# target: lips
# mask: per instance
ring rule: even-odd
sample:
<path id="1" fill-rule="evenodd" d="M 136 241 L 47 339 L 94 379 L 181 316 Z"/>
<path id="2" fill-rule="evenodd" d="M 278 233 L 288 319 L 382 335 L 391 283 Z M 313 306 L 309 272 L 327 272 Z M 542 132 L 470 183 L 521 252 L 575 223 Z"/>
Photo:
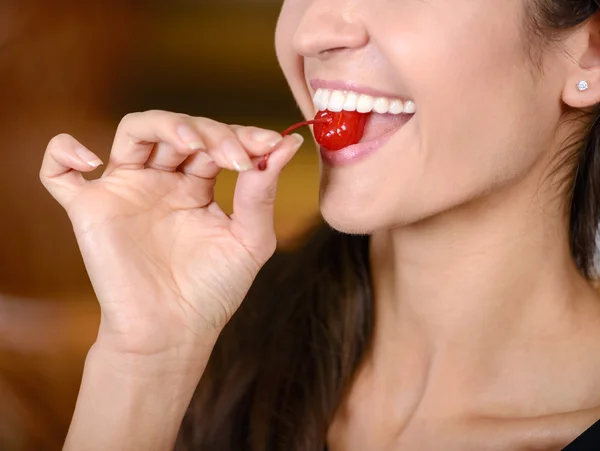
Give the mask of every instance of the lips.
<path id="1" fill-rule="evenodd" d="M 365 124 L 363 136 L 352 144 L 348 143 L 335 147 L 320 142 L 317 134 L 317 141 L 321 144 L 320 153 L 323 162 L 330 167 L 338 167 L 350 165 L 367 157 L 386 144 L 413 116 L 412 114 L 390 115 L 369 114 Z"/>

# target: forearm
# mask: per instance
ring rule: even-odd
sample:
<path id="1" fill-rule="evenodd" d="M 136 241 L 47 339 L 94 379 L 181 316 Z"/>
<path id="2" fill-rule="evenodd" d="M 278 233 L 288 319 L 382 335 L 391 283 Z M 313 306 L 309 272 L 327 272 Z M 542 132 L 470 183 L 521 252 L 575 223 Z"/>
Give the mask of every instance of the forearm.
<path id="1" fill-rule="evenodd" d="M 81 387 L 74 415 L 65 445 L 64 451 L 127 450 L 162 451 L 172 450 L 184 415 L 208 359 L 208 354 L 192 360 L 175 359 L 155 360 L 121 356 L 117 357 L 96 346 L 88 353 Z"/>

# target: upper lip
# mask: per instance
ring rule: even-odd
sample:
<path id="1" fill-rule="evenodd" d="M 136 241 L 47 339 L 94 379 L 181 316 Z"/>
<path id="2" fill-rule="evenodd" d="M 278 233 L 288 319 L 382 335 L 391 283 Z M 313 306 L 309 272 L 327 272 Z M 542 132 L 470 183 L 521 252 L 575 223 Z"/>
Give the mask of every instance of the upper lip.
<path id="1" fill-rule="evenodd" d="M 402 99 L 403 97 L 396 94 L 383 91 L 366 86 L 353 81 L 334 80 L 312 79 L 308 82 L 313 89 L 313 90 L 324 89 L 332 90 L 349 91 L 361 94 L 369 95 L 375 97 L 384 97 L 394 99 Z"/>

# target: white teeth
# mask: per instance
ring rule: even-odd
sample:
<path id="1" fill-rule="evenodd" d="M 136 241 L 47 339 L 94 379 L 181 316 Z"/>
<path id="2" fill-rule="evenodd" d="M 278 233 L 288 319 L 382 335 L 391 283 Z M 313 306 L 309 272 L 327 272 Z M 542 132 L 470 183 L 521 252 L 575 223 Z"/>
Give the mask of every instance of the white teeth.
<path id="1" fill-rule="evenodd" d="M 357 103 L 357 107 L 356 111 L 360 113 L 368 113 L 372 111 L 374 106 L 374 98 L 370 96 L 364 94 L 359 96 Z"/>
<path id="2" fill-rule="evenodd" d="M 327 110 L 334 112 L 349 111 L 356 111 L 360 113 L 369 113 L 373 111 L 378 114 L 391 114 L 398 115 L 403 113 L 408 114 L 413 114 L 416 110 L 416 104 L 412 101 L 403 101 L 395 98 L 377 97 L 347 91 L 322 89 L 321 88 L 316 90 L 313 100 L 314 104 L 320 111 Z"/>
<path id="3" fill-rule="evenodd" d="M 416 107 L 415 103 L 411 101 L 407 101 L 404 105 L 404 113 L 411 114 L 415 113 L 416 111 Z"/>
<path id="4" fill-rule="evenodd" d="M 345 104 L 344 102 L 343 110 L 348 111 L 356 111 L 357 107 L 358 99 L 358 94 L 351 92 L 347 94 Z"/>
<path id="5" fill-rule="evenodd" d="M 389 110 L 390 102 L 385 98 L 381 97 L 375 99 L 374 106 L 373 108 L 376 113 L 381 114 L 387 114 Z"/>
<path id="6" fill-rule="evenodd" d="M 319 109 L 320 110 L 326 110 L 328 106 L 330 95 L 331 97 L 331 91 L 327 90 L 328 89 L 323 89 L 316 105 Z"/>
<path id="7" fill-rule="evenodd" d="M 404 110 L 404 105 L 402 101 L 395 99 L 390 104 L 389 109 L 389 113 L 397 115 L 402 113 Z"/>
<path id="8" fill-rule="evenodd" d="M 319 88 L 320 89 L 317 89 L 313 98 L 313 102 L 316 107 L 320 110 L 321 110 L 321 104 L 322 106 L 321 98 L 322 100 L 323 89 Z"/>
<path id="9" fill-rule="evenodd" d="M 341 91 L 333 91 L 329 100 L 327 110 L 334 112 L 341 112 L 346 99 L 346 95 Z"/>

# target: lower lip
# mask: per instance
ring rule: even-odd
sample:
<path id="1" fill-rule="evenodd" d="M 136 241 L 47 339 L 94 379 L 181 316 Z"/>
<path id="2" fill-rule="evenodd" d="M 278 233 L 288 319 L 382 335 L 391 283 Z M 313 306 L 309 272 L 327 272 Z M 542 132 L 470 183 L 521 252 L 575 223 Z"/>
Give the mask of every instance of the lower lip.
<path id="1" fill-rule="evenodd" d="M 330 166 L 336 167 L 348 165 L 359 161 L 371 154 L 386 144 L 392 136 L 406 125 L 406 121 L 400 126 L 374 139 L 356 144 L 336 151 L 333 151 L 320 147 L 320 154 L 323 161 Z"/>

